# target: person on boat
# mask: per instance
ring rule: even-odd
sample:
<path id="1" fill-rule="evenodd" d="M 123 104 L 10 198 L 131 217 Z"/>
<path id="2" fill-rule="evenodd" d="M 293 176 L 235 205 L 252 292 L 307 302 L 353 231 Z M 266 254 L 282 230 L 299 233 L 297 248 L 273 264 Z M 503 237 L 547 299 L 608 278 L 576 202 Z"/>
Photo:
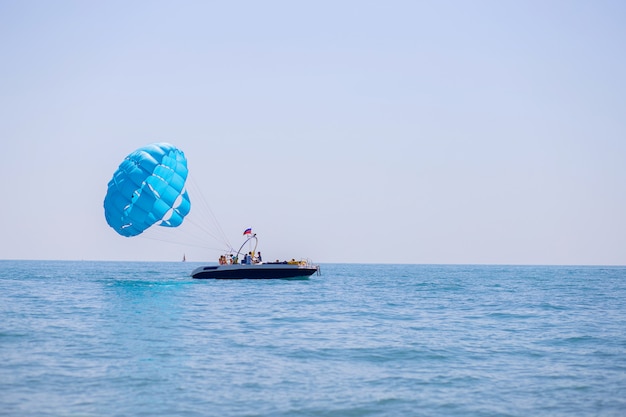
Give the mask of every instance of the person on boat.
<path id="1" fill-rule="evenodd" d="M 262 263 L 262 258 L 260 250 L 257 255 L 257 261 L 258 263 Z"/>

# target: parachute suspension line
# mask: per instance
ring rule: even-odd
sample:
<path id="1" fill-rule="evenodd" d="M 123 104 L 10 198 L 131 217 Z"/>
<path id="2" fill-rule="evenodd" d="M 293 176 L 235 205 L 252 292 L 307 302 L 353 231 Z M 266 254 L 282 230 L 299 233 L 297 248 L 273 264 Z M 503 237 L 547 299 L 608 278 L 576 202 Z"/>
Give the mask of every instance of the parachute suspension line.
<path id="1" fill-rule="evenodd" d="M 222 240 L 221 239 L 210 231 L 206 226 L 198 222 L 194 221 L 193 217 L 189 216 L 186 219 L 187 223 L 192 224 L 199 230 L 210 236 L 212 238 L 218 241 Z M 198 235 L 194 236 L 200 239 L 201 239 Z M 189 230 L 186 232 L 190 234 Z"/>
<path id="2" fill-rule="evenodd" d="M 193 247 L 205 249 L 217 253 L 234 253 L 233 249 L 203 194 L 191 175 L 188 175 L 186 183 L 186 192 L 188 192 L 191 200 L 192 209 L 183 222 L 175 231 L 168 227 L 151 227 L 140 235 L 138 237 L 150 240 L 163 242 L 173 244 L 184 247 Z M 216 245 L 221 247 L 216 249 Z"/>
<path id="3" fill-rule="evenodd" d="M 174 241 L 170 238 L 161 238 L 154 236 L 150 236 L 142 234 L 140 237 L 144 239 L 174 244 L 181 246 L 188 247 L 196 247 L 198 248 L 211 250 L 222 253 L 226 250 L 223 248 L 208 247 L 207 245 L 203 244 L 195 244 L 187 242 L 178 241 Z"/>
<path id="4" fill-rule="evenodd" d="M 199 201 L 201 207 L 202 207 L 199 214 L 202 219 L 206 219 L 205 214 L 209 217 L 208 222 L 211 224 L 207 227 L 196 223 L 197 216 L 193 216 L 192 223 L 216 240 L 228 246 L 229 250 L 232 250 L 232 246 L 227 236 L 224 232 L 218 220 L 197 183 L 192 175 L 189 175 L 188 180 L 191 186 L 194 200 Z M 194 213 L 198 213 L 198 211 L 194 211 Z"/>
<path id="5" fill-rule="evenodd" d="M 181 246 L 195 247 L 207 249 L 213 249 L 210 241 L 207 241 L 206 236 L 202 234 L 198 234 L 196 230 L 187 223 L 188 218 L 184 220 L 186 221 L 174 231 L 167 227 L 157 227 L 149 229 L 137 237 L 138 238 L 164 242 L 174 244 Z M 215 249 L 221 252 L 225 251 L 222 246 L 221 250 Z M 215 241 L 219 246 L 219 242 Z"/>

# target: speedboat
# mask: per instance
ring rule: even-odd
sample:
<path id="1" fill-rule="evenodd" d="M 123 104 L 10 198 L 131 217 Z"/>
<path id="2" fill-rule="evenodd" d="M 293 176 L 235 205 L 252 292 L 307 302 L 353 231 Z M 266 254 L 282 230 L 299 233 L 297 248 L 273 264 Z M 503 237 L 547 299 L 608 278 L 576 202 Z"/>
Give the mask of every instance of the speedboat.
<path id="1" fill-rule="evenodd" d="M 232 251 L 230 254 L 220 256 L 219 265 L 213 265 L 201 266 L 193 270 L 191 274 L 192 278 L 201 279 L 305 279 L 314 274 L 320 272 L 319 266 L 312 263 L 308 260 L 297 261 L 293 259 L 290 261 L 262 262 L 260 258 L 260 253 L 256 252 L 258 241 L 256 234 L 251 234 L 251 229 L 247 229 L 244 233 L 250 235 L 237 252 Z M 240 262 L 240 255 L 244 246 L 253 239 L 254 243 L 254 249 L 248 252 Z"/>
<path id="2" fill-rule="evenodd" d="M 244 264 L 234 264 L 218 265 L 200 266 L 192 271 L 191 276 L 198 279 L 286 279 L 307 278 L 315 273 L 319 273 L 319 266 L 311 264 L 307 261 L 301 261 L 296 263 L 280 262 Z"/>

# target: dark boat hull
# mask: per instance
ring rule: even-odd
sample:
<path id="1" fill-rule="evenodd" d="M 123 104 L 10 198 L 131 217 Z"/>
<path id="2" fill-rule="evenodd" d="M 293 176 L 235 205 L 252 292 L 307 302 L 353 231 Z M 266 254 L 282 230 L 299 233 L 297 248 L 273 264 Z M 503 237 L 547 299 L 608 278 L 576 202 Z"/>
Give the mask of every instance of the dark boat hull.
<path id="1" fill-rule="evenodd" d="M 191 277 L 198 279 L 298 279 L 302 279 L 310 276 L 318 271 L 318 267 L 311 265 L 281 264 L 254 264 L 250 265 L 242 264 L 230 265 L 205 266 L 197 268 L 192 272 Z"/>

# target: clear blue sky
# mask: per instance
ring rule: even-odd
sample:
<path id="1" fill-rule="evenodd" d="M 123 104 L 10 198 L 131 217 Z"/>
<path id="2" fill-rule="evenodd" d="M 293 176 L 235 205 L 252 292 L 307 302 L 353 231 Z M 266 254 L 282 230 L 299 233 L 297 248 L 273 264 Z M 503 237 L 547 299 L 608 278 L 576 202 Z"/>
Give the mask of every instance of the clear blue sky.
<path id="1" fill-rule="evenodd" d="M 319 262 L 555 264 L 626 264 L 626 1 L 267 1 L 221 2 L 199 1 L 0 1 L 0 134 L 3 162 L 0 227 L 0 259 L 179 260 L 184 252 L 190 260 L 216 260 L 219 253 L 155 240 L 119 237 L 105 222 L 102 205 L 107 183 L 123 158 L 134 149 L 159 140 L 172 143 L 185 151 L 194 180 L 234 247 L 241 243 L 242 230 L 251 226 L 259 235 L 266 258 L 308 257 Z M 191 215 L 203 215 L 195 203 Z M 176 241 L 187 239 L 171 230 Z"/>

